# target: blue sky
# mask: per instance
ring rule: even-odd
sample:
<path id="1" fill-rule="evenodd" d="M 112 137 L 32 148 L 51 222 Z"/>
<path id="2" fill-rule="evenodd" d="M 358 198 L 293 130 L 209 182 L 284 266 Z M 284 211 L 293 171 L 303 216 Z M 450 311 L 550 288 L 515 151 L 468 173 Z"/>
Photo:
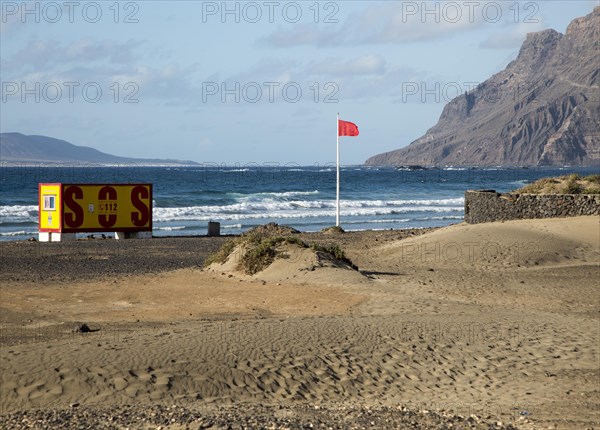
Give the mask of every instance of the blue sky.
<path id="1" fill-rule="evenodd" d="M 445 104 L 459 92 L 466 91 L 505 67 L 517 54 L 526 33 L 551 28 L 564 33 L 570 20 L 590 13 L 598 1 L 461 1 L 453 2 L 369 1 L 302 2 L 270 1 L 244 2 L 143 1 L 139 2 L 25 2 L 1 1 L 2 15 L 0 34 L 2 95 L 0 118 L 0 131 L 47 135 L 121 156 L 186 159 L 202 162 L 234 164 L 275 162 L 307 165 L 335 162 L 336 114 L 359 125 L 361 136 L 342 138 L 342 164 L 360 164 L 371 155 L 405 146 L 435 124 Z"/>

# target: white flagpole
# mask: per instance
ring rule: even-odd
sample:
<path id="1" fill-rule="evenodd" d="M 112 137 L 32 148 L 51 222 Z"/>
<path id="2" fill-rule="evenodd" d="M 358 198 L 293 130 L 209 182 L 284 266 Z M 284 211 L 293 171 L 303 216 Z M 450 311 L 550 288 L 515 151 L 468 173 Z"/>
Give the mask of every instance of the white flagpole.
<path id="1" fill-rule="evenodd" d="M 340 161 L 339 138 L 339 113 L 337 114 L 336 129 L 337 133 L 336 134 L 337 144 L 336 151 L 337 149 L 336 157 L 336 161 L 337 171 L 336 178 L 337 182 L 336 187 L 336 226 L 339 227 L 340 223 Z"/>

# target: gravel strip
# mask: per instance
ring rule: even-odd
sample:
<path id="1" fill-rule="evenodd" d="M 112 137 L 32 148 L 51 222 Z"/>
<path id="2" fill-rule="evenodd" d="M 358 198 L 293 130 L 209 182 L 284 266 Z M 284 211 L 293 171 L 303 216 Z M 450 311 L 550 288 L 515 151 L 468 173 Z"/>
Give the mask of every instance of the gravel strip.
<path id="1" fill-rule="evenodd" d="M 205 237 L 182 237 L 180 238 L 161 238 L 129 240 L 100 239 L 80 240 L 69 242 L 44 243 L 23 241 L 15 242 L 0 242 L 0 270 L 4 282 L 41 282 L 48 283 L 93 280 L 110 277 L 155 273 L 202 266 L 206 257 L 219 249 L 228 237 L 209 238 Z"/>
<path id="2" fill-rule="evenodd" d="M 485 419 L 472 415 L 468 417 L 441 412 L 417 411 L 402 407 L 376 407 L 372 408 L 355 406 L 327 408 L 306 405 L 296 406 L 276 406 L 240 405 L 210 409 L 199 411 L 177 406 L 168 407 L 164 406 L 117 406 L 98 409 L 73 405 L 70 409 L 49 409 L 14 413 L 0 417 L 1 427 L 9 429 L 50 429 L 153 429 L 226 429 L 230 430 L 255 429 L 375 429 L 384 430 L 388 429 L 477 430 L 513 430 L 519 428 L 510 424 L 506 425 L 493 419 Z"/>

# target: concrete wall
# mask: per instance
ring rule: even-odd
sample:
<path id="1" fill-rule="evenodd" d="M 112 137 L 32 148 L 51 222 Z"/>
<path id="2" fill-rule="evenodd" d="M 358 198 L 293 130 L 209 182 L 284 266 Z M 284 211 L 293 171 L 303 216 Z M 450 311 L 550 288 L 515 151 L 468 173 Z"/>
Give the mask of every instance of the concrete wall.
<path id="1" fill-rule="evenodd" d="M 474 191 L 470 190 L 465 192 L 465 213 L 464 218 L 465 222 L 473 224 L 505 220 L 578 216 L 585 215 L 600 215 L 600 195 L 571 194 L 565 195 L 555 195 L 515 194 L 509 193 L 501 194 L 492 190 Z"/>

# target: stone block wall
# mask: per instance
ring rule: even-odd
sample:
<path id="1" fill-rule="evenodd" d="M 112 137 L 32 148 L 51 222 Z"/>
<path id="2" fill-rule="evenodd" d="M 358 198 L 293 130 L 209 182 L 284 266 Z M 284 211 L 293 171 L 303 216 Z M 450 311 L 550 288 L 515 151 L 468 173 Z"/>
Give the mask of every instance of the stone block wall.
<path id="1" fill-rule="evenodd" d="M 586 215 L 600 215 L 600 195 L 571 194 L 565 195 L 555 195 L 547 194 L 543 195 L 529 194 L 498 193 L 493 190 L 482 190 L 476 191 L 470 190 L 465 192 L 465 212 L 464 221 L 471 224 L 507 220 L 579 216 Z"/>

